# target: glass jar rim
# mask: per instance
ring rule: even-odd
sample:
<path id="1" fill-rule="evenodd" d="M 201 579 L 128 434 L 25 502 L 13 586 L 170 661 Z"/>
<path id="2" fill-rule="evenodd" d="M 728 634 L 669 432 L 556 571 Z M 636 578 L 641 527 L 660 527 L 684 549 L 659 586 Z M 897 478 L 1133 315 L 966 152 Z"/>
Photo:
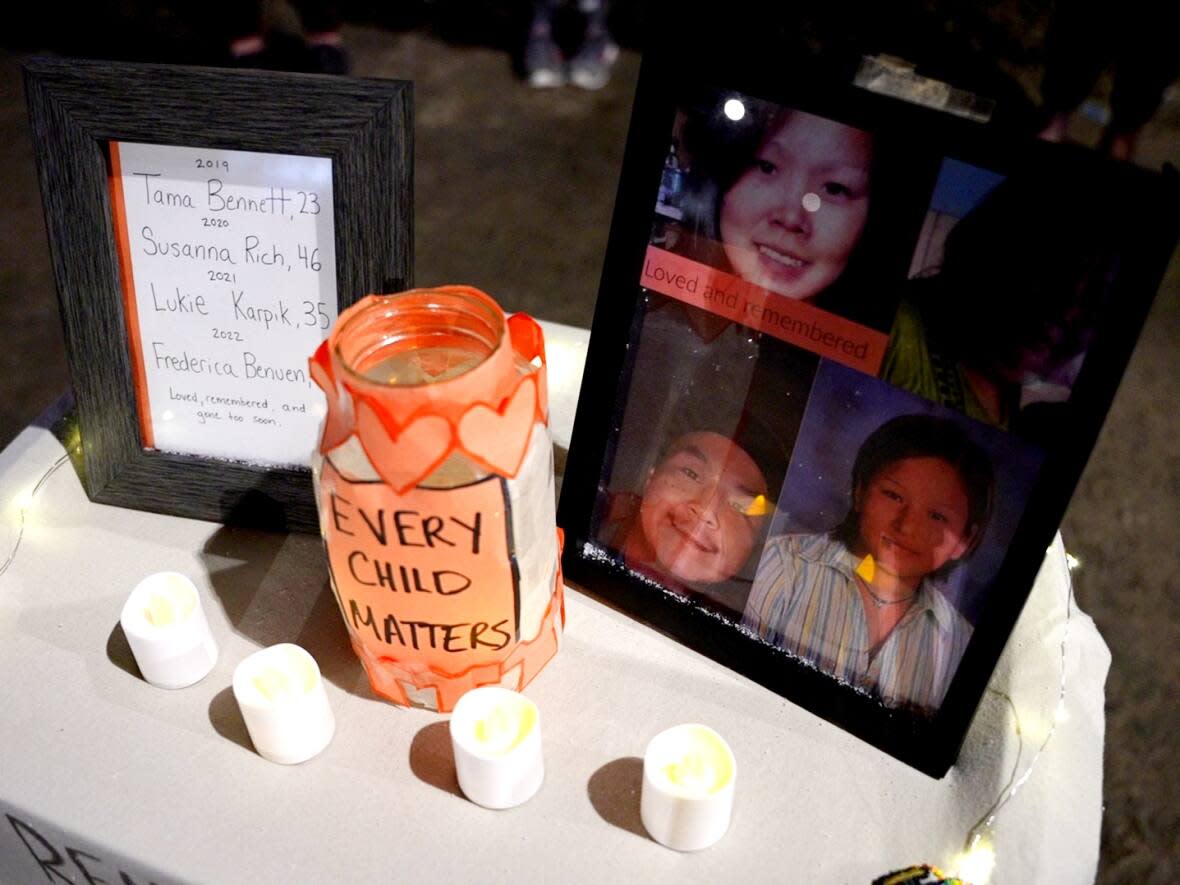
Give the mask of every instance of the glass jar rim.
<path id="1" fill-rule="evenodd" d="M 478 290 L 465 287 L 416 288 L 399 293 L 370 295 L 350 308 L 332 334 L 332 352 L 351 381 L 388 389 L 426 387 L 465 376 L 488 362 L 503 345 L 506 322 L 502 311 L 493 299 Z M 483 350 L 478 361 L 442 381 L 434 380 L 393 384 L 379 381 L 366 374 L 365 367 L 379 363 L 373 356 L 402 341 L 447 333 L 457 336 L 458 340 L 477 342 Z M 371 345 L 362 347 L 355 353 L 347 353 L 346 346 L 349 341 L 361 335 L 373 325 L 390 322 L 390 329 L 377 332 Z M 411 324 L 399 331 L 395 326 L 398 319 Z M 467 326 L 454 321 L 459 318 L 468 319 Z"/>

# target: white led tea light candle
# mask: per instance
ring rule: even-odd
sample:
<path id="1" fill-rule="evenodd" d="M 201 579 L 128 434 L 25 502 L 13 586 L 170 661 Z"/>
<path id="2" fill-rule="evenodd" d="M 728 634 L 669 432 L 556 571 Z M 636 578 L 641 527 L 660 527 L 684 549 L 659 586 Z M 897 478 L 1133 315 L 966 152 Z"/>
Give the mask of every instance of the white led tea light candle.
<path id="1" fill-rule="evenodd" d="M 145 681 L 162 688 L 178 689 L 197 683 L 209 673 L 217 661 L 218 649 L 204 614 L 197 588 L 186 576 L 175 572 L 161 572 L 146 577 L 135 587 L 123 607 L 120 623 Z"/>
<path id="2" fill-rule="evenodd" d="M 474 803 L 491 809 L 504 809 L 522 804 L 536 793 L 544 778 L 539 710 L 534 703 L 519 693 L 497 686 L 484 686 L 465 692 L 456 704 L 449 724 L 458 780 L 463 793 Z"/>
<path id="3" fill-rule="evenodd" d="M 280 764 L 297 764 L 314 757 L 326 747 L 333 737 L 335 722 L 318 665 L 309 653 L 297 645 L 286 643 L 268 647 L 251 655 L 238 664 L 233 675 L 233 692 L 256 750 L 264 758 Z"/>
<path id="4" fill-rule="evenodd" d="M 713 729 L 697 724 L 684 724 L 665 730 L 651 740 L 645 752 L 640 807 L 642 823 L 654 840 L 670 848 L 681 851 L 692 851 L 706 848 L 720 839 L 729 827 L 733 803 L 736 761 L 727 743 Z"/>

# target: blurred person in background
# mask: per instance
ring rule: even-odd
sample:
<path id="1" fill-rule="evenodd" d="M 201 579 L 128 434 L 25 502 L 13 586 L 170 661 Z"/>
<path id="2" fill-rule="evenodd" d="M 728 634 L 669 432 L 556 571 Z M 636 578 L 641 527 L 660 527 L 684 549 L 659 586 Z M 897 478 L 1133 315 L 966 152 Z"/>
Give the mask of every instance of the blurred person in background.
<path id="1" fill-rule="evenodd" d="M 538 88 L 555 88 L 570 82 L 584 89 L 600 90 L 609 81 L 610 71 L 618 57 L 619 49 L 607 26 L 607 0 L 573 0 L 572 5 L 563 0 L 533 0 L 533 11 L 523 58 L 524 73 L 529 85 Z M 582 25 L 579 44 L 567 58 L 555 35 L 555 19 L 565 6 L 572 6 Z"/>
<path id="2" fill-rule="evenodd" d="M 1160 105 L 1165 88 L 1180 74 L 1180 56 L 1175 45 L 1180 26 L 1180 3 L 1143 0 L 1057 0 L 1046 40 L 1046 58 L 1042 92 L 1047 122 L 1039 135 L 1048 141 L 1065 141 L 1070 114 L 1087 98 L 1103 70 L 1113 64 L 1109 121 L 1098 148 L 1119 160 L 1132 160 L 1138 135 Z"/>
<path id="3" fill-rule="evenodd" d="M 230 64 L 235 67 L 269 69 L 344 75 L 350 72 L 351 64 L 340 33 L 341 19 L 335 4 L 321 0 L 288 0 L 290 6 L 297 14 L 303 32 L 301 36 L 276 28 L 266 28 L 262 2 L 235 0 L 226 0 L 221 5 L 228 32 Z"/>

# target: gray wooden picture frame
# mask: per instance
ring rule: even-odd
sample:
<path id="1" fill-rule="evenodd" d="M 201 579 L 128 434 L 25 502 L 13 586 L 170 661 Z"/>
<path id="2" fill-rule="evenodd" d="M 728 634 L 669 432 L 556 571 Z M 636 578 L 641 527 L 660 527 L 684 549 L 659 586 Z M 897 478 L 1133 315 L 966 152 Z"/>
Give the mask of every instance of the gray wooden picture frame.
<path id="1" fill-rule="evenodd" d="M 412 284 L 412 83 L 402 81 L 58 59 L 35 59 L 25 64 L 25 85 L 51 254 L 82 441 L 85 489 L 94 502 L 274 530 L 318 531 L 310 469 L 264 467 L 242 462 L 144 449 L 141 441 L 108 182 L 110 140 L 327 157 L 332 161 L 338 308 L 343 309 L 368 293 L 401 291 Z"/>

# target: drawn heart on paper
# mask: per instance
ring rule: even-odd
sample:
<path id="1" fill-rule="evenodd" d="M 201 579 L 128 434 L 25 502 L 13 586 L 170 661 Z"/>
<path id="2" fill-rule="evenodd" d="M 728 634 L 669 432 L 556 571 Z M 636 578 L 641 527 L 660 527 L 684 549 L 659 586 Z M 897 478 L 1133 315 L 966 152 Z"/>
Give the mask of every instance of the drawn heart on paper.
<path id="1" fill-rule="evenodd" d="M 325 454 L 344 442 L 352 432 L 350 409 L 351 400 L 346 393 L 342 395 L 335 382 L 327 355 L 327 344 L 326 340 L 309 360 L 309 370 L 312 378 L 325 394 L 327 410 L 320 446 L 320 451 Z"/>
<path id="2" fill-rule="evenodd" d="M 537 409 L 537 420 L 543 423 L 548 423 L 548 397 L 547 370 L 543 330 L 533 318 L 523 313 L 517 313 L 509 317 L 507 321 L 511 341 L 516 352 L 526 361 L 538 367 L 536 374 L 538 386 Z"/>
<path id="3" fill-rule="evenodd" d="M 367 402 L 359 400 L 356 407 L 358 436 L 369 460 L 384 482 L 393 488 L 398 495 L 404 494 L 432 473 L 448 456 L 452 448 L 453 431 L 449 422 L 439 415 L 425 415 L 409 421 L 399 431 L 389 426 Z"/>
<path id="4" fill-rule="evenodd" d="M 534 377 L 530 375 L 523 378 L 515 391 L 498 410 L 480 403 L 474 404 L 462 416 L 457 427 L 459 444 L 470 456 L 495 473 L 511 478 L 516 476 L 527 450 L 536 415 L 537 385 Z"/>

